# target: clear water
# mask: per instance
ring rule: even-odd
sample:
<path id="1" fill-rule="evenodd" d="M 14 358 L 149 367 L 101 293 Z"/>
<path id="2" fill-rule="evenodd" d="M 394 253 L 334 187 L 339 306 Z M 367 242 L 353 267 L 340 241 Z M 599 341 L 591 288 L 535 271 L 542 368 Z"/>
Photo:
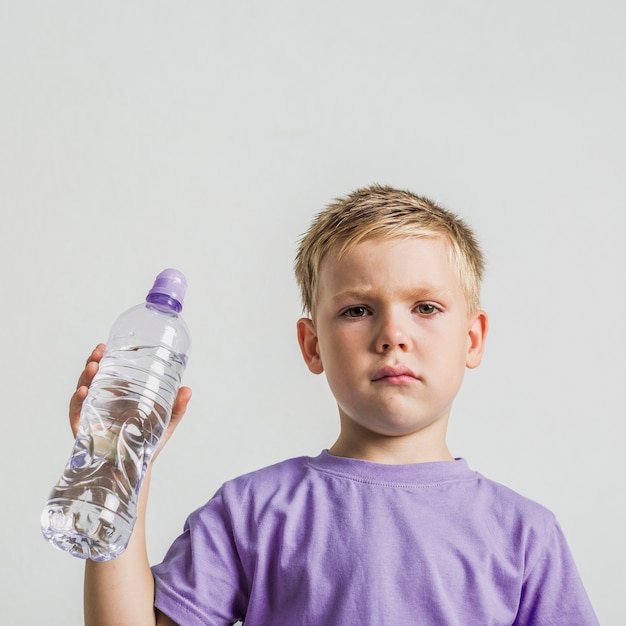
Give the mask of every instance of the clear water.
<path id="1" fill-rule="evenodd" d="M 185 365 L 185 357 L 160 346 L 118 350 L 104 356 L 83 407 L 78 433 L 72 454 L 60 480 L 52 492 L 42 514 L 41 524 L 45 538 L 57 547 L 79 557 L 100 561 L 116 558 L 126 547 L 135 522 L 138 493 L 150 459 L 168 424 L 173 404 Z"/>

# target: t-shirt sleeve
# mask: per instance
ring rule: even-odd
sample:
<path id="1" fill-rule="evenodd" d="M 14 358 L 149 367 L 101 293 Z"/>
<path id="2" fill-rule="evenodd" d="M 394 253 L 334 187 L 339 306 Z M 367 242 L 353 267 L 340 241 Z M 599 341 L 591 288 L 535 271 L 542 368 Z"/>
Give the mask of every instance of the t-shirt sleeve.
<path id="1" fill-rule="evenodd" d="M 568 626 L 575 624 L 579 626 L 594 626 L 599 624 L 576 567 L 565 538 L 557 521 L 552 515 L 546 522 L 545 532 L 542 542 L 538 537 L 535 551 L 529 555 L 528 568 L 523 584 L 520 605 L 515 625 L 544 624 Z"/>
<path id="2" fill-rule="evenodd" d="M 238 554 L 231 521 L 228 510 L 224 503 L 222 489 L 207 504 L 190 515 L 185 524 L 184 531 L 174 542 L 162 562 L 152 568 L 155 584 L 155 607 L 175 621 L 190 626 L 221 626 L 233 624 L 242 619 L 245 614 L 247 593 L 245 577 Z"/>

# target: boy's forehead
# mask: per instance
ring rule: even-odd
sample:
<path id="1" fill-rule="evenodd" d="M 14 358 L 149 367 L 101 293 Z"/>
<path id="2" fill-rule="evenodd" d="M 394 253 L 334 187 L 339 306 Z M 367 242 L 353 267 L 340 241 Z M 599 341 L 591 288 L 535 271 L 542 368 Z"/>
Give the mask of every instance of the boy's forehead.
<path id="1" fill-rule="evenodd" d="M 322 261 L 319 274 L 320 284 L 324 283 L 328 286 L 338 286 L 353 283 L 363 283 L 362 287 L 366 288 L 366 284 L 372 276 L 393 282 L 399 280 L 416 284 L 421 283 L 425 286 L 429 285 L 434 289 L 449 288 L 449 282 L 459 283 L 453 264 L 450 244 L 444 236 L 431 237 L 374 238 L 361 241 L 344 251 L 330 251 Z"/>

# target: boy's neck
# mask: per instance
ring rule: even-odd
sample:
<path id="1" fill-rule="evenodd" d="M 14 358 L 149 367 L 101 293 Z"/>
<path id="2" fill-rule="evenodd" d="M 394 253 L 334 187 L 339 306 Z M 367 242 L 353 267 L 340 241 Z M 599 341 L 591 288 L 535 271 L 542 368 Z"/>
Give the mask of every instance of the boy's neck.
<path id="1" fill-rule="evenodd" d="M 372 433 L 368 436 L 349 437 L 343 431 L 333 446 L 329 449 L 329 453 L 335 456 L 351 458 L 384 464 L 408 464 L 455 460 L 448 448 L 444 438 L 420 438 L 418 433 L 404 436 L 385 436 Z"/>

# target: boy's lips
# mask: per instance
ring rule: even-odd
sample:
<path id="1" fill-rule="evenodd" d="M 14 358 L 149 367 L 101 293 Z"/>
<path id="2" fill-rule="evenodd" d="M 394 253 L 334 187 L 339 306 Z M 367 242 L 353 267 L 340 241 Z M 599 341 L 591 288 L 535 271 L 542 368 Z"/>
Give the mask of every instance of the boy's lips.
<path id="1" fill-rule="evenodd" d="M 406 366 L 400 365 L 391 366 L 387 365 L 382 367 L 378 370 L 375 373 L 372 377 L 372 382 L 380 381 L 384 381 L 392 383 L 406 383 L 417 380 L 418 378 L 412 370 Z"/>

